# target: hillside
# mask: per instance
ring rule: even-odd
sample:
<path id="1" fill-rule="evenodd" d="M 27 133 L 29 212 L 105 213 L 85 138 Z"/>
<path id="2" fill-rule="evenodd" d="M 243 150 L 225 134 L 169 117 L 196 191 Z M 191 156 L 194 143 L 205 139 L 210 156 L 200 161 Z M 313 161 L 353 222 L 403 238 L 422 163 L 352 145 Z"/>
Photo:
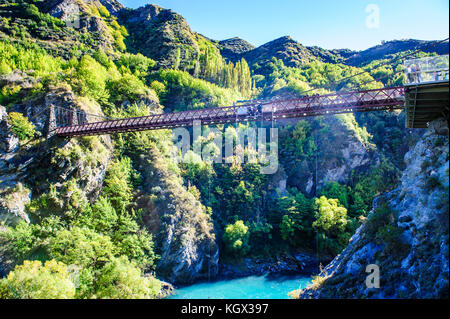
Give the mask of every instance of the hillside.
<path id="1" fill-rule="evenodd" d="M 254 46 L 248 42 L 238 37 L 234 37 L 226 40 L 219 41 L 219 47 L 221 54 L 224 58 L 228 59 L 234 62 L 238 61 L 245 53 L 254 49 Z"/>
<path id="2" fill-rule="evenodd" d="M 283 37 L 257 47 L 238 37 L 220 41 L 211 39 L 192 30 L 184 17 L 174 11 L 151 4 L 135 9 L 126 8 L 114 0 L 5 0 L 0 5 L 0 273 L 0 298 L 157 298 L 165 295 L 166 284 L 185 285 L 222 276 L 220 269 L 231 269 L 245 260 L 253 270 L 261 259 L 281 271 L 280 260 L 291 260 L 296 255 L 306 255 L 309 269 L 319 246 L 320 260 L 329 261 L 339 255 L 378 206 L 373 199 L 385 193 L 393 198 L 408 173 L 404 157 L 424 134 L 422 130 L 406 130 L 404 112 L 384 112 L 338 115 L 260 123 L 232 123 L 217 127 L 202 127 L 202 134 L 182 155 L 175 147 L 169 130 L 147 131 L 65 139 L 49 134 L 49 107 L 70 107 L 101 116 L 121 118 L 228 105 L 243 99 L 287 97 L 357 88 L 368 89 L 404 84 L 405 79 L 399 62 L 390 66 L 373 67 L 386 57 L 410 50 L 420 42 L 414 40 L 390 42 L 359 52 L 344 49 L 328 50 L 317 47 L 306 47 L 289 37 Z M 252 154 L 249 145 L 232 145 L 234 153 L 220 164 L 202 159 L 192 151 L 199 145 L 205 154 L 215 155 L 221 149 L 212 143 L 224 134 L 235 139 L 249 128 L 278 127 L 277 172 L 265 175 L 263 160 L 240 162 L 238 154 Z M 419 52 L 423 56 L 448 51 L 448 45 L 435 47 L 432 52 Z M 79 20 L 72 19 L 79 12 Z M 410 276 L 421 276 L 421 271 Z"/>
<path id="3" fill-rule="evenodd" d="M 253 66 L 255 63 L 263 65 L 269 62 L 273 56 L 283 61 L 286 66 L 291 67 L 297 67 L 312 61 L 315 58 L 308 49 L 288 36 L 285 36 L 267 43 L 251 51 L 244 54 L 244 58 Z"/>
<path id="4" fill-rule="evenodd" d="M 379 60 L 384 59 L 399 52 L 402 52 L 421 48 L 423 52 L 431 53 L 435 53 L 439 55 L 448 54 L 449 50 L 449 42 L 438 43 L 438 41 L 426 41 L 411 39 L 403 40 L 386 41 L 381 44 L 359 52 L 357 52 L 347 58 L 345 62 L 346 64 L 354 66 L 360 66 L 371 62 L 375 60 Z"/>

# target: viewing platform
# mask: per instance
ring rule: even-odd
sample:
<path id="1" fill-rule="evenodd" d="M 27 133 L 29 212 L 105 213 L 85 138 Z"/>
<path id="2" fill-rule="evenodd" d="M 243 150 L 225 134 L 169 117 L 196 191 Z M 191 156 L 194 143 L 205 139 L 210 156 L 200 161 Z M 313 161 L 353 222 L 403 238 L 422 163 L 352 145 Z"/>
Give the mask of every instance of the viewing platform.
<path id="1" fill-rule="evenodd" d="M 406 123 L 406 128 L 426 128 L 428 123 L 439 117 L 445 117 L 448 122 L 449 108 L 449 55 L 422 58 L 404 61 L 406 79 L 405 90 L 405 101 Z"/>

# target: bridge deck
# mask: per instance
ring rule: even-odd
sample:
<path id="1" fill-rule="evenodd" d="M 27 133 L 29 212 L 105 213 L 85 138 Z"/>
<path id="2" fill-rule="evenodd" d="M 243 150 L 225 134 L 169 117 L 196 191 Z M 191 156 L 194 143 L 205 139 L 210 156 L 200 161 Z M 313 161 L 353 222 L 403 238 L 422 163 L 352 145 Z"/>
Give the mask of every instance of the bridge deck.
<path id="1" fill-rule="evenodd" d="M 265 101 L 233 106 L 209 108 L 179 112 L 158 114 L 142 117 L 121 119 L 58 127 L 55 133 L 59 136 L 73 136 L 106 134 L 111 133 L 173 128 L 193 125 L 194 121 L 201 121 L 203 125 L 251 121 L 269 121 L 284 118 L 305 117 L 321 115 L 347 113 L 373 111 L 399 109 L 404 107 L 404 87 L 394 87 L 370 90 L 347 92 L 342 92 L 324 95 L 308 96 L 293 99 Z"/>

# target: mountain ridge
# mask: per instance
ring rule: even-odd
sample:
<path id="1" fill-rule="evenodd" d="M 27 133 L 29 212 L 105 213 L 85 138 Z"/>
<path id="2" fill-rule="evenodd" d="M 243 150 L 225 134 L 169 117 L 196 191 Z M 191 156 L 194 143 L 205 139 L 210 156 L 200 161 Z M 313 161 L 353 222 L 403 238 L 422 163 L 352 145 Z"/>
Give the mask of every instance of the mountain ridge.
<path id="1" fill-rule="evenodd" d="M 273 57 L 282 60 L 286 66 L 297 67 L 308 63 L 313 60 L 317 60 L 327 63 L 342 63 L 351 66 L 360 66 L 364 63 L 369 63 L 373 60 L 386 58 L 391 55 L 404 51 L 412 50 L 420 46 L 424 46 L 436 44 L 438 40 L 427 41 L 425 40 L 409 39 L 384 41 L 380 44 L 358 51 L 344 48 L 328 50 L 317 46 L 306 46 L 289 36 L 283 36 L 265 43 L 259 46 L 254 46 L 246 40 L 237 36 L 232 38 L 222 40 L 206 38 L 215 43 L 223 57 L 230 61 L 235 62 L 242 58 L 246 59 L 251 67 L 256 63 L 258 65 L 267 63 Z M 145 11 L 152 6 L 157 7 L 163 10 L 168 10 L 182 18 L 179 23 L 189 26 L 184 18 L 179 14 L 167 9 L 151 4 L 134 9 L 121 9 L 137 13 L 141 11 Z M 441 43 L 434 49 L 425 50 L 425 52 L 434 52 L 438 54 L 443 54 L 448 53 L 448 40 L 447 43 Z M 199 34 L 197 33 L 197 32 L 188 29 L 195 34 Z"/>

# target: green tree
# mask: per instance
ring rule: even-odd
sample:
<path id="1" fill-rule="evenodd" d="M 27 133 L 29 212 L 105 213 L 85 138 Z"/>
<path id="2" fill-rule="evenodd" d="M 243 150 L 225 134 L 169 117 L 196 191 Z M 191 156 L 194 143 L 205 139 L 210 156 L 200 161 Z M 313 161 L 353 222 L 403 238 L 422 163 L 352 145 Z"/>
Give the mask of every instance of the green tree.
<path id="1" fill-rule="evenodd" d="M 0 237 L 6 239 L 4 248 L 13 255 L 16 260 L 19 261 L 23 260 L 28 257 L 31 252 L 35 248 L 37 239 L 35 232 L 34 227 L 23 220 L 20 220 L 14 228 L 10 227 L 7 228 L 6 231 L 0 232 Z"/>
<path id="2" fill-rule="evenodd" d="M 288 196 L 283 196 L 277 200 L 275 210 L 271 213 L 274 222 L 279 222 L 280 234 L 282 239 L 288 241 L 293 247 L 301 246 L 303 247 L 312 241 L 312 231 L 313 213 L 312 200 L 309 199 L 296 189 L 290 189 Z M 278 215 L 281 219 L 277 219 Z"/>
<path id="3" fill-rule="evenodd" d="M 12 113 L 9 113 L 9 122 L 11 126 L 11 130 L 21 141 L 25 141 L 30 139 L 31 138 L 35 135 L 35 128 L 34 124 L 29 121 L 28 118 L 24 117 L 21 113 L 14 112 L 10 112 Z"/>
<path id="4" fill-rule="evenodd" d="M 102 5 L 100 5 L 98 9 L 99 13 L 104 17 L 108 17 L 106 18 L 110 17 L 110 14 L 106 7 Z"/>
<path id="5" fill-rule="evenodd" d="M 288 216 L 290 215 L 283 215 L 280 225 L 280 229 L 281 237 L 283 240 L 292 240 L 293 236 L 294 238 L 295 228 L 294 229 L 295 224 L 294 221 Z"/>
<path id="6" fill-rule="evenodd" d="M 252 222 L 250 227 L 250 244 L 253 250 L 261 251 L 266 252 L 268 247 L 267 243 L 272 240 L 272 232 L 273 226 L 269 223 L 260 221 L 258 222 Z"/>
<path id="7" fill-rule="evenodd" d="M 348 191 L 346 187 L 336 182 L 329 182 L 326 186 L 321 189 L 319 193 L 319 196 L 324 196 L 328 198 L 331 198 L 338 199 L 340 204 L 342 204 L 345 208 L 349 209 L 349 204 Z"/>
<path id="8" fill-rule="evenodd" d="M 76 265 L 85 268 L 90 268 L 96 270 L 101 268 L 113 258 L 115 254 L 115 248 L 109 236 L 99 234 L 88 228 L 83 228 L 75 227 L 70 230 L 62 230 L 56 233 L 55 237 L 50 241 L 50 253 L 53 258 L 68 265 Z"/>
<path id="9" fill-rule="evenodd" d="M 75 286 L 65 264 L 53 260 L 49 260 L 44 265 L 39 261 L 24 261 L 23 265 L 16 266 L 14 270 L 10 272 L 6 278 L 0 280 L 0 298 L 17 299 L 72 299 L 75 295 Z"/>
<path id="10" fill-rule="evenodd" d="M 324 195 L 319 198 L 316 198 L 314 207 L 315 211 L 316 221 L 313 222 L 313 226 L 319 233 L 319 244 L 323 250 L 325 249 L 334 254 L 338 253 L 344 248 L 348 241 L 350 234 L 347 229 L 347 225 L 351 226 L 347 214 L 347 209 L 339 204 L 339 200 L 335 199 L 327 199 Z"/>
<path id="11" fill-rule="evenodd" d="M 154 266 L 154 262 L 157 258 L 153 249 L 154 245 L 152 235 L 147 232 L 146 230 L 140 229 L 138 225 L 129 214 L 124 214 L 119 217 L 118 224 L 113 234 L 111 234 L 113 241 L 117 249 L 117 255 L 125 255 L 130 259 L 138 266 L 145 270 L 152 269 Z"/>
<path id="12" fill-rule="evenodd" d="M 132 72 L 138 75 L 143 76 L 147 75 L 149 69 L 154 67 L 156 63 L 155 61 L 139 53 L 137 54 L 124 53 L 120 57 L 118 61 L 118 65 L 123 66 L 127 68 Z"/>
<path id="13" fill-rule="evenodd" d="M 75 72 L 69 75 L 69 80 L 71 84 L 80 95 L 92 97 L 94 99 L 98 101 L 104 101 L 109 98 L 109 94 L 106 88 L 106 83 L 109 76 L 107 70 L 102 65 L 89 55 L 84 55 L 77 64 L 75 61 Z"/>
<path id="14" fill-rule="evenodd" d="M 225 248 L 230 255 L 234 257 L 245 255 L 249 249 L 248 239 L 249 239 L 248 225 L 247 227 L 242 220 L 238 220 L 233 224 L 226 226 L 224 236 L 223 234 L 223 239 L 225 246 Z"/>
<path id="15" fill-rule="evenodd" d="M 329 234 L 336 234 L 345 230 L 345 227 L 348 221 L 346 208 L 340 205 L 339 200 L 335 199 L 328 199 L 324 196 L 322 196 L 315 200 L 315 208 L 316 216 L 317 220 L 313 224 L 313 226 Z"/>
<path id="16" fill-rule="evenodd" d="M 102 233 L 108 233 L 113 232 L 116 225 L 118 221 L 118 217 L 116 212 L 114 208 L 109 201 L 108 198 L 100 196 L 98 200 L 94 204 L 90 210 L 90 213 L 88 212 L 85 213 L 89 220 L 88 222 L 95 231 Z"/>
<path id="17" fill-rule="evenodd" d="M 132 193 L 133 188 L 131 182 L 131 176 L 132 170 L 131 161 L 129 157 L 124 157 L 120 159 L 112 162 L 111 162 L 108 168 L 106 178 L 105 176 L 104 185 L 102 192 L 103 194 L 108 197 L 112 205 L 116 211 L 119 215 L 125 212 L 127 207 L 130 203 L 132 199 L 133 194 Z"/>
<path id="18" fill-rule="evenodd" d="M 160 281 L 152 277 L 144 277 L 139 269 L 124 256 L 114 259 L 104 266 L 100 273 L 97 284 L 96 297 L 107 299 L 146 299 L 155 298 L 159 292 L 161 287 Z"/>

